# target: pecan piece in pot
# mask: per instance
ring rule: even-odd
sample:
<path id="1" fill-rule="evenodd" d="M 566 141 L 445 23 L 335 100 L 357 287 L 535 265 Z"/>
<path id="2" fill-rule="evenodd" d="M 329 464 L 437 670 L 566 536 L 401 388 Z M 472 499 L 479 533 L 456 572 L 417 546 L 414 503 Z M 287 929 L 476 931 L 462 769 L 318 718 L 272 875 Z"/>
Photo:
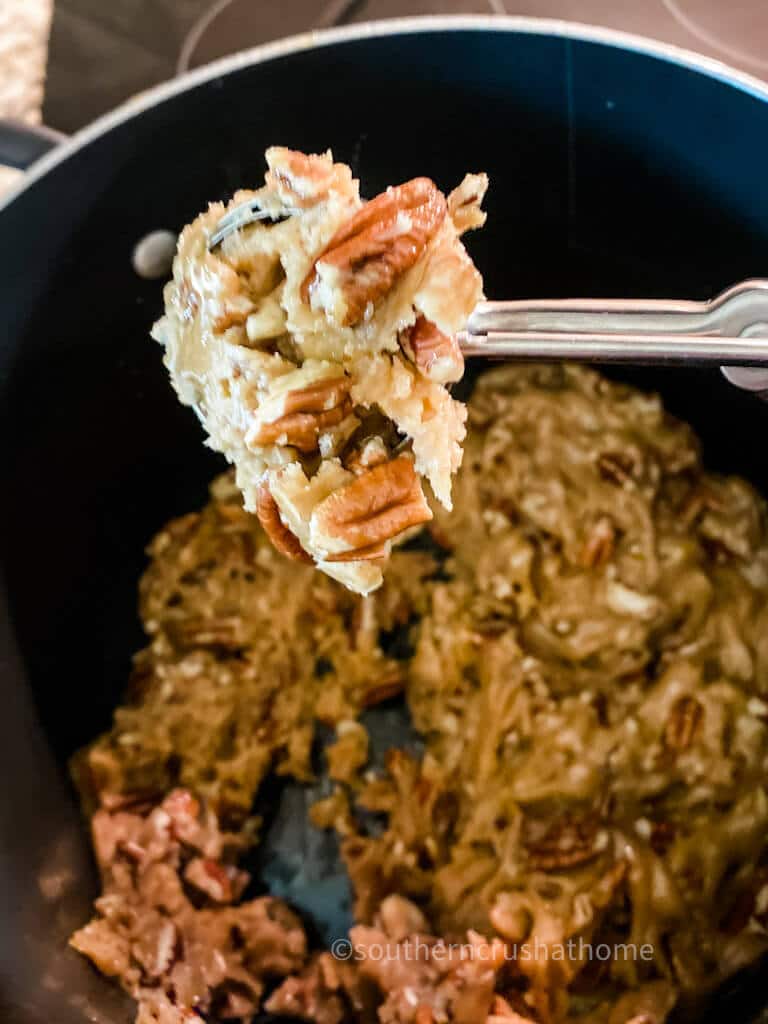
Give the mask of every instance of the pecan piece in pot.
<path id="1" fill-rule="evenodd" d="M 400 186 L 392 187 L 363 206 L 335 235 L 316 259 L 302 286 L 302 298 L 315 308 L 323 310 L 341 325 L 352 326 L 362 321 L 369 309 L 388 293 L 398 278 L 417 263 L 445 218 L 447 210 L 445 197 L 428 178 L 416 178 Z"/>
<path id="2" fill-rule="evenodd" d="M 657 855 L 664 856 L 675 840 L 676 834 L 676 828 L 672 823 L 664 821 L 659 821 L 652 823 L 649 841 L 651 847 Z"/>
<path id="3" fill-rule="evenodd" d="M 597 459 L 597 465 L 600 475 L 607 481 L 621 487 L 632 485 L 636 480 L 638 472 L 638 466 L 630 453 L 620 451 L 602 452 Z"/>
<path id="4" fill-rule="evenodd" d="M 529 864 L 534 870 L 547 871 L 563 870 L 582 865 L 598 857 L 605 845 L 600 843 L 600 836 L 595 821 L 589 819 L 575 820 L 567 816 L 549 826 L 541 838 L 526 843 Z"/>
<path id="5" fill-rule="evenodd" d="M 399 339 L 402 350 L 410 361 L 426 376 L 440 383 L 448 383 L 460 380 L 464 371 L 464 359 L 456 338 L 445 334 L 432 322 L 420 314 L 414 324 L 400 333 Z"/>
<path id="6" fill-rule="evenodd" d="M 384 673 L 367 688 L 362 699 L 363 707 L 372 707 L 403 693 L 406 681 L 403 669 L 399 666 L 395 666 L 388 671 Z"/>
<path id="7" fill-rule="evenodd" d="M 610 559 L 614 549 L 615 537 L 615 531 L 609 516 L 600 516 L 594 523 L 588 533 L 581 554 L 581 565 L 585 568 L 592 568 L 604 565 Z"/>
<path id="8" fill-rule="evenodd" d="M 682 752 L 690 748 L 702 724 L 704 715 L 704 708 L 695 698 L 688 696 L 682 696 L 673 705 L 664 730 L 664 743 L 667 749 L 673 752 Z"/>
<path id="9" fill-rule="evenodd" d="M 295 447 L 304 452 L 314 451 L 318 445 L 318 440 L 321 434 L 344 420 L 351 411 L 352 405 L 349 393 L 351 380 L 344 376 L 331 380 L 319 381 L 304 388 L 288 393 L 285 398 L 283 415 L 271 422 L 258 422 L 255 428 L 250 431 L 247 437 L 247 444 L 264 445 L 280 443 Z"/>
<path id="10" fill-rule="evenodd" d="M 312 563 L 312 557 L 305 551 L 296 537 L 284 524 L 280 515 L 279 508 L 266 483 L 262 483 L 258 490 L 256 514 L 262 527 L 277 551 L 292 560 L 307 563 Z"/>
<path id="11" fill-rule="evenodd" d="M 346 544 L 346 550 L 331 552 L 335 561 L 356 560 L 365 552 L 391 539 L 410 527 L 429 521 L 432 516 L 410 456 L 402 455 L 392 460 L 374 467 L 330 495 L 318 506 L 313 515 L 313 527 L 320 537 L 332 541 L 331 545 Z"/>

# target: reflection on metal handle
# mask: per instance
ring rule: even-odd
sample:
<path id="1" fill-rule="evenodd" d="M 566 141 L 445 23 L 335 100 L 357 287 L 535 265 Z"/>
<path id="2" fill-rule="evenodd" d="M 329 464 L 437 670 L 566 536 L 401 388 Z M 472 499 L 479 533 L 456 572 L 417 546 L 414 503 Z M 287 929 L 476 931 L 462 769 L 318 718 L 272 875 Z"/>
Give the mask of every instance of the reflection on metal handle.
<path id="1" fill-rule="evenodd" d="M 768 280 L 756 279 L 740 283 L 710 301 L 607 299 L 543 300 L 481 303 L 472 313 L 460 342 L 465 355 L 513 359 L 578 359 L 604 362 L 714 364 L 728 363 L 746 366 L 768 366 Z"/>
<path id="2" fill-rule="evenodd" d="M 768 366 L 768 340 L 670 334 L 608 334 L 580 332 L 567 335 L 561 332 L 528 331 L 490 332 L 484 335 L 460 334 L 459 341 L 463 354 L 467 357 L 528 361 L 533 359 L 585 361 L 653 365 L 657 364 L 718 365 L 725 363 L 741 366 Z"/>

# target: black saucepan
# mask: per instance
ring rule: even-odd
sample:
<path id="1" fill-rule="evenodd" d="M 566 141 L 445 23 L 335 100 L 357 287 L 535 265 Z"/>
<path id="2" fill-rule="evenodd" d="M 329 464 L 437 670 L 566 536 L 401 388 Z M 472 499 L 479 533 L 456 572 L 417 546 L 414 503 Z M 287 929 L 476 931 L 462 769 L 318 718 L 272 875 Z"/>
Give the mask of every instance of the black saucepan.
<path id="1" fill-rule="evenodd" d="M 64 945 L 67 934 L 84 919 L 96 886 L 85 835 L 64 769 L 67 755 L 107 724 L 127 675 L 130 655 L 142 642 L 134 603 L 145 543 L 164 520 L 201 504 L 220 461 L 202 447 L 198 425 L 172 394 L 148 329 L 161 307 L 161 284 L 136 277 L 131 264 L 132 246 L 151 229 L 176 230 L 209 202 L 262 179 L 264 147 L 275 142 L 316 152 L 331 146 L 373 193 L 386 184 L 424 173 L 450 188 L 468 168 L 490 173 L 489 226 L 470 242 L 492 297 L 602 295 L 708 297 L 741 278 L 768 274 L 768 87 L 701 58 L 620 35 L 557 23 L 463 18 L 365 26 L 277 44 L 240 56 L 134 101 L 37 164 L 25 187 L 0 210 L 0 401 L 3 413 L 0 776 L 0 1016 L 4 1024 L 120 1023 L 131 1018 L 128 1003 Z M 690 420 L 702 436 L 711 466 L 744 474 L 768 491 L 768 407 L 725 384 L 718 371 L 638 371 L 633 379 L 661 391 L 672 410 Z M 754 1020 L 766 997 L 758 979 L 736 987 L 714 1011 L 740 1021 Z"/>

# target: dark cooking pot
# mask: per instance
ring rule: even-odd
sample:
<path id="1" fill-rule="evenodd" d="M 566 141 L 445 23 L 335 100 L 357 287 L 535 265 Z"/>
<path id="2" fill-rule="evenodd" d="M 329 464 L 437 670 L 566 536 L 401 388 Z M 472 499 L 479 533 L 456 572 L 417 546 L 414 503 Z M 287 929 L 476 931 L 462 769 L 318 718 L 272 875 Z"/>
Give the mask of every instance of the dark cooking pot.
<path id="1" fill-rule="evenodd" d="M 380 24 L 290 40 L 239 56 L 139 98 L 46 157 L 0 213 L 1 400 L 4 419 L 2 556 L 7 612 L 2 614 L 2 701 L 0 716 L 0 1019 L 7 1024 L 62 1024 L 129 1019 L 128 1003 L 64 945 L 67 934 L 84 919 L 96 886 L 85 835 L 65 775 L 66 756 L 107 724 L 126 677 L 131 652 L 143 642 L 134 608 L 146 541 L 165 520 L 200 504 L 220 460 L 204 449 L 195 419 L 176 402 L 147 332 L 161 305 L 161 285 L 136 277 L 130 259 L 135 241 L 154 228 L 178 229 L 207 203 L 260 180 L 264 147 L 275 142 L 314 151 L 329 147 L 363 179 L 367 192 L 423 172 L 449 188 L 470 168 L 490 173 L 489 227 L 470 242 L 492 297 L 610 294 L 706 298 L 743 277 L 768 274 L 768 87 L 707 60 L 633 38 L 571 25 L 516 19 L 459 18 Z M 728 386 L 718 373 L 690 369 L 636 373 L 635 379 L 662 391 L 673 411 L 691 420 L 703 438 L 711 465 L 745 474 L 768 491 L 768 407 Z M 737 987 L 724 1010 L 740 1022 L 754 1017 L 764 998 L 758 981 Z"/>

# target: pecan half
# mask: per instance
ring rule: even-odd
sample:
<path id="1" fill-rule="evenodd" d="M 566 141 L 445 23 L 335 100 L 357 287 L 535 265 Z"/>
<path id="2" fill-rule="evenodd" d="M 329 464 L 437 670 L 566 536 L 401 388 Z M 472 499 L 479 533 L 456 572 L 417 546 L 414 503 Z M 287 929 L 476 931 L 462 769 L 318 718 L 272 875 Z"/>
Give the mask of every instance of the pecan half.
<path id="1" fill-rule="evenodd" d="M 390 461 L 377 465 L 330 495 L 318 505 L 313 515 L 314 526 L 319 534 L 336 542 L 340 541 L 348 545 L 347 551 L 333 554 L 335 560 L 356 560 L 362 552 L 391 539 L 410 527 L 429 521 L 432 516 L 410 456 L 402 455 Z M 349 555 L 346 559 L 338 556 Z"/>
<path id="2" fill-rule="evenodd" d="M 421 314 L 413 325 L 400 333 L 399 340 L 402 350 L 410 361 L 426 376 L 441 383 L 455 382 L 461 379 L 464 371 L 464 359 L 456 338 L 442 333 L 437 326 Z"/>
<path id="3" fill-rule="evenodd" d="M 355 325 L 363 319 L 368 309 L 388 293 L 398 278 L 418 261 L 445 218 L 447 210 L 446 199 L 430 179 L 416 178 L 400 186 L 392 187 L 363 206 L 335 235 L 316 259 L 302 286 L 302 298 L 314 307 L 322 309 L 343 325 Z"/>
<path id="4" fill-rule="evenodd" d="M 295 535 L 286 527 L 281 518 L 277 504 L 266 483 L 262 483 L 258 491 L 257 499 L 256 514 L 262 527 L 277 551 L 292 560 L 307 563 L 312 563 L 312 558 L 302 547 Z"/>
<path id="5" fill-rule="evenodd" d="M 683 696 L 676 701 L 672 708 L 664 730 L 664 743 L 668 750 L 675 752 L 681 752 L 690 748 L 702 724 L 704 715 L 704 708 L 695 698 L 688 696 Z"/>
<path id="6" fill-rule="evenodd" d="M 304 388 L 288 393 L 285 399 L 283 415 L 271 422 L 260 422 L 248 434 L 247 443 L 261 445 L 280 443 L 292 446 L 306 452 L 313 451 L 317 448 L 320 435 L 343 420 L 351 411 L 352 405 L 349 393 L 351 382 L 347 376 L 334 379 L 319 381 Z"/>

